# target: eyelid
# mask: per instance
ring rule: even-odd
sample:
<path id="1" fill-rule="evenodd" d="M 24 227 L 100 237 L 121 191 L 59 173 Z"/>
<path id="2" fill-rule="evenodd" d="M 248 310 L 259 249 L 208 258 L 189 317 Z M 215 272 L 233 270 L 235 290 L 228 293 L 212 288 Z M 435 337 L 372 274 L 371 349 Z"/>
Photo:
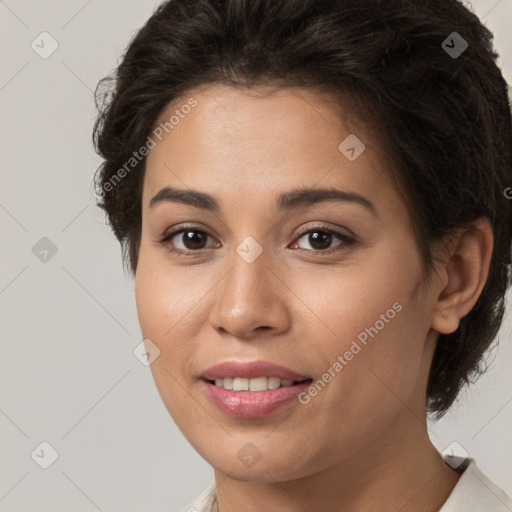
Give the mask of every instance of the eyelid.
<path id="1" fill-rule="evenodd" d="M 354 242 L 357 238 L 353 232 L 347 228 L 334 228 L 330 227 L 323 223 L 318 223 L 320 224 L 309 225 L 306 227 L 300 229 L 296 237 L 299 237 L 311 231 L 317 230 L 325 231 L 342 237 L 354 239 Z M 345 233 L 341 230 L 343 229 L 349 233 Z"/>
<path id="2" fill-rule="evenodd" d="M 193 231 L 198 231 L 203 232 L 208 235 L 214 237 L 208 231 L 208 230 L 196 224 L 184 224 L 180 224 L 167 229 L 164 233 L 159 239 L 160 240 L 170 238 L 180 233 L 188 230 Z"/>

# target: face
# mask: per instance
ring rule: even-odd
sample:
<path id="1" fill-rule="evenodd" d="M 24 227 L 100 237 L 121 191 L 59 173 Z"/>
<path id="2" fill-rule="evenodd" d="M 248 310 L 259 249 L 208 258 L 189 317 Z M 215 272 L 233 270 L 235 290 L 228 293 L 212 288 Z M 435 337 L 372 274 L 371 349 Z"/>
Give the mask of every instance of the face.
<path id="1" fill-rule="evenodd" d="M 177 109 L 180 114 L 149 153 L 143 188 L 142 234 L 135 286 L 139 322 L 150 353 L 155 345 L 161 353 L 150 366 L 158 391 L 173 420 L 196 450 L 215 468 L 240 480 L 283 481 L 310 476 L 334 465 L 362 463 L 401 443 L 401 435 L 424 413 L 425 389 L 431 355 L 430 320 L 433 298 L 427 293 L 416 293 L 422 270 L 409 216 L 387 177 L 382 154 L 361 123 L 348 119 L 325 98 L 305 90 L 251 91 L 217 85 L 192 91 L 161 116 L 166 121 Z"/>

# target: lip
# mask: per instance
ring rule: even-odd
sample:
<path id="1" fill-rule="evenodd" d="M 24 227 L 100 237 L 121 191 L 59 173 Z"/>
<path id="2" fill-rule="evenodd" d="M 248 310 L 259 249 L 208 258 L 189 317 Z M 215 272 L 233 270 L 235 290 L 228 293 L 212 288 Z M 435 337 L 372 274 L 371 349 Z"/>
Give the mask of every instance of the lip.
<path id="1" fill-rule="evenodd" d="M 227 415 L 242 418 L 257 418 L 268 416 L 281 407 L 288 404 L 309 386 L 312 379 L 279 364 L 261 360 L 244 362 L 240 361 L 227 361 L 214 365 L 201 374 L 201 383 L 205 392 L 215 406 Z M 237 377 L 249 379 L 260 377 L 276 377 L 297 382 L 297 384 L 263 391 L 237 391 L 227 390 L 212 383 L 216 379 L 233 378 Z"/>
<path id="2" fill-rule="evenodd" d="M 299 374 L 288 368 L 278 364 L 261 360 L 254 361 L 227 361 L 219 363 L 209 368 L 199 376 L 204 380 L 209 380 L 214 381 L 215 379 L 240 377 L 249 379 L 260 377 L 277 377 L 282 379 L 286 379 L 294 381 L 303 381 L 311 378 L 310 377 Z"/>
<path id="3" fill-rule="evenodd" d="M 208 381 L 202 380 L 201 383 L 204 388 L 206 393 L 214 405 L 221 411 L 230 416 L 242 418 L 260 418 L 271 414 L 281 407 L 289 403 L 310 386 L 311 380 L 304 381 L 292 386 L 287 386 L 272 390 L 260 391 L 233 391 L 224 389 L 213 384 Z M 296 399 L 296 406 L 300 402 Z"/>

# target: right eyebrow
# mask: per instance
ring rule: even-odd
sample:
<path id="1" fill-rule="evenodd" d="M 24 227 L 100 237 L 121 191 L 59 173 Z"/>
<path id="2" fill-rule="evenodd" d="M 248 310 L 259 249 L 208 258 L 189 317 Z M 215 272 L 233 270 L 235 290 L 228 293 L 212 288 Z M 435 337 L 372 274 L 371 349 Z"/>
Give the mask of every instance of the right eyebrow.
<path id="1" fill-rule="evenodd" d="M 220 212 L 220 206 L 216 199 L 208 194 L 193 190 L 181 190 L 170 187 L 164 187 L 152 198 L 148 206 L 152 208 L 158 204 L 164 202 L 177 202 L 194 206 L 198 208 L 205 209 L 214 212 Z"/>

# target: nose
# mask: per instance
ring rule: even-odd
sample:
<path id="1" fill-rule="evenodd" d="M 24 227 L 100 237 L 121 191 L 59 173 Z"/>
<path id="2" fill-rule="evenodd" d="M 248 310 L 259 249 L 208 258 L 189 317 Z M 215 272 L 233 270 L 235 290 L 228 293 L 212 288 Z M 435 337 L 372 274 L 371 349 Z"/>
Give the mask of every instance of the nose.
<path id="1" fill-rule="evenodd" d="M 228 263 L 229 268 L 223 271 L 224 276 L 216 287 L 215 302 L 211 312 L 210 319 L 211 325 L 218 331 L 222 333 L 228 333 L 239 338 L 251 339 L 262 335 L 262 331 L 268 331 L 268 335 L 274 335 L 287 331 L 290 326 L 290 310 L 288 302 L 290 298 L 290 292 L 284 283 L 284 276 L 280 276 L 278 270 L 271 267 L 270 257 L 264 250 L 254 261 L 248 262 L 234 251 Z"/>

